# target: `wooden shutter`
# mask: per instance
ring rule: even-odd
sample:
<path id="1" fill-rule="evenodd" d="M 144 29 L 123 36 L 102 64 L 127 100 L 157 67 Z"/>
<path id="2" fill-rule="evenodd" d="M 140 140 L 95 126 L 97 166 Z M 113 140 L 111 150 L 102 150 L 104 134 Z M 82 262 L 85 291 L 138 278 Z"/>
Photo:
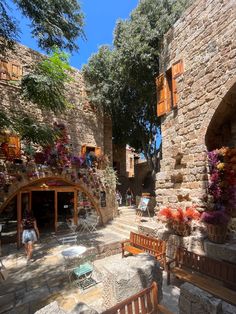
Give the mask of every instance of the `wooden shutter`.
<path id="1" fill-rule="evenodd" d="M 101 148 L 99 147 L 95 147 L 95 156 L 98 157 L 101 155 Z"/>
<path id="2" fill-rule="evenodd" d="M 22 76 L 22 67 L 16 62 L 11 62 L 11 80 L 20 80 Z"/>
<path id="3" fill-rule="evenodd" d="M 177 103 L 179 98 L 177 90 L 177 87 L 176 78 L 182 74 L 183 72 L 183 62 L 184 61 L 180 60 L 173 64 L 171 69 L 172 71 L 172 91 L 173 107 L 177 107 Z"/>
<path id="4" fill-rule="evenodd" d="M 3 60 L 1 60 L 0 63 L 0 79 L 5 80 L 17 80 L 21 79 L 22 75 L 22 68 L 20 64 L 15 61 L 11 62 Z"/>
<path id="5" fill-rule="evenodd" d="M 0 79 L 3 80 L 10 80 L 11 78 L 10 74 L 11 72 L 11 66 L 10 62 L 9 62 L 2 60 L 0 62 Z"/>
<path id="6" fill-rule="evenodd" d="M 156 78 L 157 96 L 158 101 L 157 104 L 157 116 L 161 116 L 165 114 L 167 111 L 167 86 L 166 79 L 164 75 L 164 73 L 162 73 Z"/>
<path id="7" fill-rule="evenodd" d="M 81 155 L 85 155 L 86 153 L 86 147 L 87 147 L 85 143 L 83 146 L 82 144 L 81 151 Z"/>
<path id="8" fill-rule="evenodd" d="M 20 144 L 20 140 L 18 136 L 16 135 L 10 135 L 8 139 L 8 157 L 13 158 L 19 158 L 21 155 Z"/>

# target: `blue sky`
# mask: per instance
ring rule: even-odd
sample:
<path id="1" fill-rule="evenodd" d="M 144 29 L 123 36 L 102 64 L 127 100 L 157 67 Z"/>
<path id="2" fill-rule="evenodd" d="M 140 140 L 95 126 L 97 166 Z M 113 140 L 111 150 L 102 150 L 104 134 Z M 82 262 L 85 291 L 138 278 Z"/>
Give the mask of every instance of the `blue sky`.
<path id="1" fill-rule="evenodd" d="M 78 43 L 80 48 L 79 52 L 71 56 L 71 65 L 80 69 L 83 64 L 87 63 L 89 56 L 93 53 L 97 52 L 99 46 L 106 44 L 112 44 L 113 36 L 113 32 L 118 18 L 124 19 L 128 18 L 130 13 L 138 4 L 139 0 L 79 0 L 85 17 L 85 26 L 84 30 L 87 38 L 86 42 L 80 39 L 79 38 Z M 36 40 L 30 34 L 29 20 L 22 16 L 10 0 L 8 2 L 13 9 L 12 14 L 18 19 L 20 28 L 22 32 L 20 36 L 20 42 L 29 47 L 38 51 L 43 52 L 38 48 Z"/>

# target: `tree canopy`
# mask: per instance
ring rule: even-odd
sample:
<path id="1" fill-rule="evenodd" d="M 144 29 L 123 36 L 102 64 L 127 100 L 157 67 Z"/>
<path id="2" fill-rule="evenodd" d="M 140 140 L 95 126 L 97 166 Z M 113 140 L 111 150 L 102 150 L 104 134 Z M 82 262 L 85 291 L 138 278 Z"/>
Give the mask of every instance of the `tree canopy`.
<path id="1" fill-rule="evenodd" d="M 158 1 L 154 0 L 141 0 L 136 9 L 132 11 L 129 19 L 125 20 L 119 20 L 114 31 L 113 47 L 105 46 L 100 47 L 99 51 L 90 58 L 88 64 L 83 67 L 83 72 L 90 100 L 98 108 L 103 110 L 112 117 L 114 142 L 120 144 L 128 144 L 144 154 L 152 170 L 156 171 L 158 166 L 157 161 L 157 154 L 158 148 L 156 143 L 160 122 L 156 114 L 156 93 L 155 78 L 159 72 L 159 58 L 163 36 L 167 31 L 180 16 L 190 2 L 189 0 L 162 0 Z"/>
<path id="2" fill-rule="evenodd" d="M 71 51 L 79 48 L 78 47 L 75 41 L 79 36 L 85 37 L 83 30 L 84 20 L 83 12 L 82 14 L 80 6 L 77 0 L 12 0 L 17 6 L 22 13 L 24 15 L 30 19 L 31 23 L 31 33 L 38 41 L 38 45 L 47 52 L 51 51 L 54 46 L 56 46 L 61 49 L 67 49 Z M 4 0 L 0 0 L 0 36 L 5 39 L 4 45 L 0 46 L 2 50 L 7 44 L 11 43 L 18 38 L 20 30 L 17 26 L 17 21 L 12 15 L 11 8 L 9 5 L 9 1 Z"/>
<path id="3" fill-rule="evenodd" d="M 65 49 L 71 51 L 78 48 L 75 41 L 78 36 L 84 37 L 83 26 L 83 20 L 84 18 L 77 0 L 12 0 L 23 14 L 30 19 L 32 35 L 38 40 L 38 45 L 49 53 L 49 57 L 37 63 L 31 73 L 23 76 L 20 86 L 20 95 L 22 99 L 33 103 L 44 112 L 51 111 L 57 114 L 62 112 L 69 106 L 65 94 L 65 83 L 71 79 L 69 73 L 71 70 L 68 55 L 62 50 Z M 52 143 L 57 135 L 55 134 L 53 126 L 38 119 L 30 114 L 27 107 L 23 108 L 19 106 L 17 114 L 14 112 L 7 112 L 6 108 L 2 108 L 0 115 L 0 129 L 9 128 L 21 135 L 22 138 L 35 143 L 42 144 Z M 14 41 L 19 38 L 20 29 L 17 26 L 17 21 L 12 15 L 11 7 L 8 0 L 0 0 L 0 49 L 1 53 L 7 52 L 9 48 L 14 48 Z"/>
<path id="4" fill-rule="evenodd" d="M 52 111 L 57 114 L 64 111 L 68 106 L 68 104 L 65 93 L 65 83 L 71 80 L 71 78 L 69 74 L 71 70 L 69 63 L 68 55 L 56 49 L 49 57 L 36 64 L 34 70 L 30 73 L 24 76 L 19 86 L 20 87 L 19 94 L 22 99 L 35 104 L 37 108 L 41 109 L 45 113 Z M 52 125 L 41 120 L 30 112 L 27 107 L 23 108 L 19 106 L 17 112 L 13 110 L 9 112 L 8 108 L 2 107 L 0 114 L 0 129 L 8 128 L 20 135 L 22 139 L 26 139 L 27 141 L 43 145 L 52 144 L 58 135 Z"/>

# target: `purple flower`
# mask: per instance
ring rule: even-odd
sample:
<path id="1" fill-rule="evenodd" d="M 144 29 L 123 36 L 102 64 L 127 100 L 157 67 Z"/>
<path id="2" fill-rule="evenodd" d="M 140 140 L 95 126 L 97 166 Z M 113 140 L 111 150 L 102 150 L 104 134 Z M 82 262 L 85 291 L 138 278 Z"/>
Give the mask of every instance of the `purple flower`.
<path id="1" fill-rule="evenodd" d="M 210 224 L 219 225 L 226 225 L 229 221 L 230 217 L 224 212 L 226 211 L 219 210 L 215 210 L 217 211 L 212 211 L 204 212 L 201 217 L 201 220 L 206 223 Z"/>

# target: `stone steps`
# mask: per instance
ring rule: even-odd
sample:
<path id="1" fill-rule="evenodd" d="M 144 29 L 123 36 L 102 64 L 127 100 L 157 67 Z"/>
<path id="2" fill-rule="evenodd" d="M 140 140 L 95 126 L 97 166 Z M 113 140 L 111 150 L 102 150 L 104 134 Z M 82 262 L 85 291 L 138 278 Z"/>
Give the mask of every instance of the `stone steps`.
<path id="1" fill-rule="evenodd" d="M 136 216 L 136 210 L 137 209 L 126 206 L 121 206 L 123 207 L 119 207 L 120 213 L 121 214 L 117 217 L 110 223 L 106 226 L 105 230 L 118 235 L 122 238 L 129 238 L 130 233 L 131 231 L 136 232 L 138 231 L 138 224 L 135 220 Z"/>

